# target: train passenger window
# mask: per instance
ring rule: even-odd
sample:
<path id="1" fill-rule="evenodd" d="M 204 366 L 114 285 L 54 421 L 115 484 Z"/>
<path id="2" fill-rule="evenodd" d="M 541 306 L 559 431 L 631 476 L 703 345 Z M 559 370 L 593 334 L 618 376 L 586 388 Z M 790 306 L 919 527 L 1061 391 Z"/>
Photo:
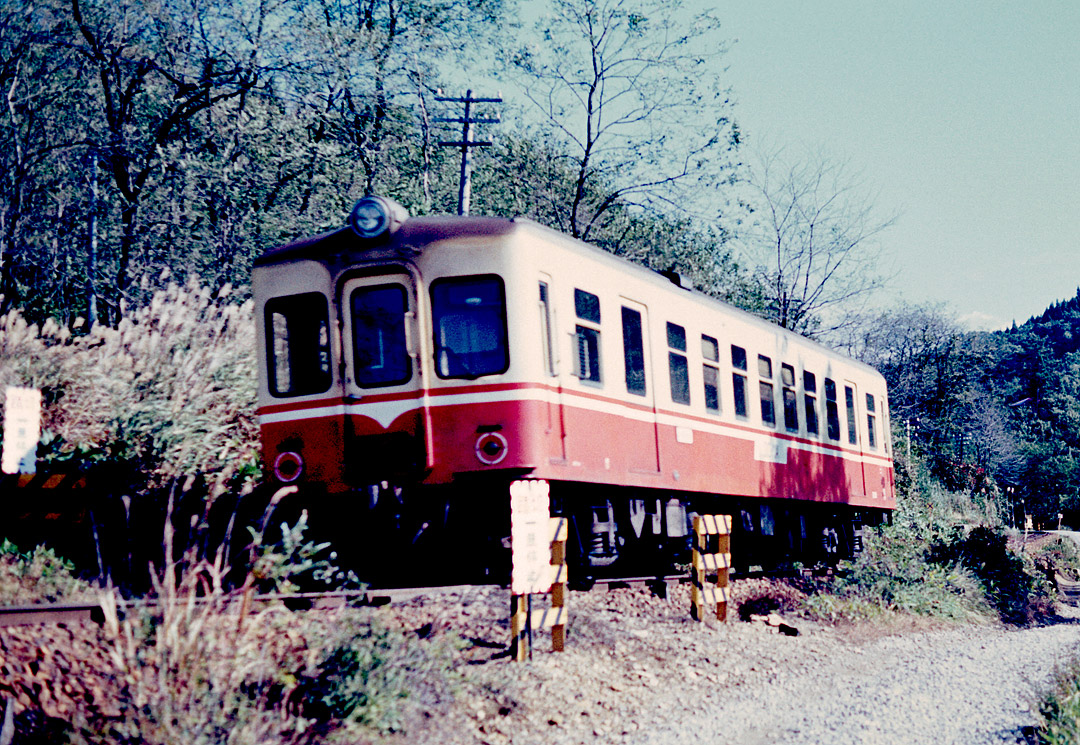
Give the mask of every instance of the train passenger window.
<path id="1" fill-rule="evenodd" d="M 825 378 L 825 385 L 826 410 L 827 428 L 827 435 L 829 440 L 839 441 L 840 437 L 840 427 L 838 409 L 836 383 L 831 379 Z"/>
<path id="2" fill-rule="evenodd" d="M 405 287 L 398 284 L 359 287 L 350 294 L 353 343 L 353 373 L 356 383 L 363 387 L 376 387 L 400 384 L 408 381 L 412 374 L 412 366 L 406 343 L 405 320 L 408 304 Z"/>
<path id="3" fill-rule="evenodd" d="M 853 388 L 849 386 L 845 386 L 845 398 L 847 418 L 848 434 L 848 442 L 853 445 L 858 445 L 858 439 L 857 424 L 855 402 L 855 393 Z"/>
<path id="4" fill-rule="evenodd" d="M 737 417 L 746 418 L 748 414 L 746 384 L 746 375 L 734 371 L 732 377 L 733 385 L 734 409 Z M 747 368 L 747 359 L 745 349 L 735 345 L 731 346 L 732 365 L 735 371 L 741 370 L 745 372 Z"/>
<path id="5" fill-rule="evenodd" d="M 803 377 L 804 407 L 807 431 L 810 434 L 818 434 L 819 431 L 816 398 L 817 391 L 816 382 L 816 374 L 804 370 Z"/>
<path id="6" fill-rule="evenodd" d="M 731 350 L 732 356 L 732 364 L 733 368 L 744 371 L 747 371 L 747 356 L 744 348 L 732 344 Z"/>
<path id="7" fill-rule="evenodd" d="M 690 405 L 691 401 L 689 382 L 688 361 L 685 353 L 687 349 L 686 334 L 683 326 L 667 322 L 667 337 L 669 349 L 669 365 L 672 402 Z"/>
<path id="8" fill-rule="evenodd" d="M 702 335 L 702 355 L 705 361 L 703 365 L 703 380 L 706 411 L 718 413 L 720 409 L 719 398 L 719 371 L 718 367 L 719 357 L 719 347 L 716 339 L 706 335 Z M 709 364 L 711 362 L 718 364 Z"/>
<path id="9" fill-rule="evenodd" d="M 541 335 L 542 353 L 546 372 L 548 376 L 556 376 L 554 353 L 552 342 L 552 325 L 548 283 L 541 281 L 539 285 L 539 300 L 541 324 Z"/>
<path id="10" fill-rule="evenodd" d="M 640 312 L 625 306 L 621 308 L 622 317 L 624 352 L 624 361 L 627 392 L 636 395 L 646 396 L 645 362 L 643 344 L 642 318 Z"/>
<path id="11" fill-rule="evenodd" d="M 767 425 L 774 426 L 776 422 L 773 384 L 767 381 L 772 378 L 772 368 L 771 359 L 763 355 L 759 355 L 758 359 L 759 383 L 760 402 L 762 422 Z"/>
<path id="12" fill-rule="evenodd" d="M 782 364 L 781 371 L 781 378 L 785 428 L 789 431 L 796 433 L 799 429 L 799 425 L 797 399 L 794 387 L 795 383 L 794 367 L 787 364 Z"/>
<path id="13" fill-rule="evenodd" d="M 875 400 L 873 394 L 866 394 L 867 426 L 868 424 L 868 444 L 871 449 L 876 449 L 876 421 Z"/>
<path id="14" fill-rule="evenodd" d="M 772 377 L 772 366 L 771 359 L 763 355 L 758 355 L 758 370 L 760 378 L 771 379 Z"/>
<path id="15" fill-rule="evenodd" d="M 887 455 L 890 453 L 890 439 L 889 435 L 890 429 L 889 415 L 886 402 L 883 396 L 880 403 L 882 426 L 882 439 L 883 449 Z"/>
<path id="16" fill-rule="evenodd" d="M 432 284 L 431 289 L 436 371 L 440 378 L 454 378 L 473 379 L 483 376 L 505 372 L 509 366 L 504 286 L 501 279 L 494 276 L 466 277 L 437 279 Z"/>
<path id="17" fill-rule="evenodd" d="M 600 352 L 600 329 L 579 324 L 575 327 L 575 343 L 576 347 L 575 364 L 573 374 L 584 382 L 602 384 Z M 579 289 L 575 289 L 575 308 L 577 317 L 583 321 L 599 325 L 601 316 L 598 296 Z"/>
<path id="18" fill-rule="evenodd" d="M 325 392 L 331 385 L 331 364 L 327 298 L 320 293 L 314 292 L 273 298 L 265 304 L 265 320 L 269 391 L 276 397 L 300 396 Z"/>
<path id="19" fill-rule="evenodd" d="M 599 297 L 595 295 L 579 289 L 575 289 L 575 307 L 577 318 L 597 324 L 601 322 Z"/>

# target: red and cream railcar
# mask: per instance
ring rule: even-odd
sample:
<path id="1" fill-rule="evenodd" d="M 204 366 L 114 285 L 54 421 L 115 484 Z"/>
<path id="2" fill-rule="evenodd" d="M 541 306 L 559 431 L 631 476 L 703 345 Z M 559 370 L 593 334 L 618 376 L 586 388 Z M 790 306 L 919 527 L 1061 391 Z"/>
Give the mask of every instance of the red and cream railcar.
<path id="1" fill-rule="evenodd" d="M 858 519 L 879 517 L 895 505 L 884 378 L 868 367 L 652 272 L 527 220 L 452 216 L 408 218 L 390 201 L 369 197 L 358 204 L 346 228 L 269 251 L 257 261 L 253 279 L 260 339 L 260 417 L 266 466 L 278 482 L 297 484 L 333 503 L 333 514 L 370 547 L 399 531 L 408 542 L 456 520 L 494 534 L 507 525 L 506 488 L 514 478 L 548 479 L 557 508 L 574 519 L 578 563 L 595 567 L 685 544 L 687 514 L 693 511 L 732 511 L 738 531 L 762 540 L 737 544 L 754 563 L 770 563 L 764 551 L 807 561 L 831 534 L 850 549 Z"/>

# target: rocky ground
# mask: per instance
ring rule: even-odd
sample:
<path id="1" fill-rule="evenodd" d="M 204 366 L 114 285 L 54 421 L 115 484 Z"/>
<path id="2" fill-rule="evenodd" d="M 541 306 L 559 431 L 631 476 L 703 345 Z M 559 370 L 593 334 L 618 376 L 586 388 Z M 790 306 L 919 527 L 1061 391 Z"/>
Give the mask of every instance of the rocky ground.
<path id="1" fill-rule="evenodd" d="M 1068 608 L 1053 623 L 1021 631 L 997 626 L 949 626 L 897 622 L 889 625 L 830 626 L 791 616 L 783 618 L 800 633 L 790 637 L 763 623 L 739 621 L 698 623 L 690 620 L 688 588 L 676 586 L 665 601 L 643 588 L 571 594 L 572 623 L 565 653 L 550 652 L 550 635 L 536 634 L 532 661 L 512 664 L 507 656 L 509 598 L 506 589 L 481 588 L 424 597 L 379 611 L 387 623 L 413 629 L 427 639 L 455 633 L 466 641 L 459 655 L 461 676 L 454 697 L 418 694 L 423 703 L 393 742 L 569 745 L 573 743 L 815 743 L 1022 743 L 1035 722 L 1036 697 L 1048 686 L 1055 664 L 1080 650 L 1080 614 Z M 752 580 L 735 583 L 736 602 L 764 594 L 795 602 L 798 591 Z"/>

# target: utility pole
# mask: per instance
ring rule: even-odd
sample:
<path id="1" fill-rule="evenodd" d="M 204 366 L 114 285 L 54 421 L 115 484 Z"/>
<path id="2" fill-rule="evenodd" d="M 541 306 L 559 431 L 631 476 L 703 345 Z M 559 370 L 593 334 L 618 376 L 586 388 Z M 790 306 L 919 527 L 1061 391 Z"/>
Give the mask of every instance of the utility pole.
<path id="1" fill-rule="evenodd" d="M 88 228 L 88 259 L 86 288 L 88 308 L 88 327 L 91 328 L 98 323 L 98 299 L 96 286 L 98 243 L 97 229 L 98 195 L 98 169 L 99 161 L 98 154 L 95 150 L 91 155 L 90 171 L 89 175 L 91 186 L 89 227 Z"/>
<path id="2" fill-rule="evenodd" d="M 463 117 L 444 117 L 434 118 L 437 122 L 462 124 L 462 136 L 460 141 L 442 141 L 437 144 L 442 147 L 456 147 L 461 149 L 461 166 L 459 180 L 459 192 L 458 215 L 469 215 L 471 183 L 470 148 L 493 145 L 488 141 L 475 141 L 471 139 L 473 133 L 472 124 L 499 123 L 500 118 L 479 118 L 473 116 L 472 105 L 478 103 L 502 103 L 501 97 L 487 98 L 473 98 L 471 89 L 467 91 L 464 97 L 446 97 L 436 94 L 435 100 L 441 102 L 464 103 L 464 113 Z"/>

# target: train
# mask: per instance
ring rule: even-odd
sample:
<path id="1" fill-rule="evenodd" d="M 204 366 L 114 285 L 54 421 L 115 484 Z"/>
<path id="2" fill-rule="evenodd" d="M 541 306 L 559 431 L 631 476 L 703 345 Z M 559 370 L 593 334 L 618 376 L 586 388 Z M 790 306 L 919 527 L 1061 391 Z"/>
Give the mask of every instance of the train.
<path id="1" fill-rule="evenodd" d="M 495 581 L 509 571 L 510 484 L 521 479 L 548 482 L 552 512 L 568 517 L 571 576 L 587 582 L 603 576 L 659 576 L 687 560 L 690 524 L 694 514 L 731 514 L 735 570 L 832 563 L 859 551 L 862 526 L 887 520 L 896 503 L 886 383 L 877 370 L 695 290 L 678 273 L 653 271 L 522 217 L 435 215 L 413 217 L 388 197 L 369 196 L 357 202 L 343 227 L 268 250 L 255 261 L 252 278 L 259 354 L 259 419 L 265 468 L 275 486 L 295 485 L 314 527 L 322 529 L 372 583 L 399 571 L 430 578 L 453 574 Z"/>

